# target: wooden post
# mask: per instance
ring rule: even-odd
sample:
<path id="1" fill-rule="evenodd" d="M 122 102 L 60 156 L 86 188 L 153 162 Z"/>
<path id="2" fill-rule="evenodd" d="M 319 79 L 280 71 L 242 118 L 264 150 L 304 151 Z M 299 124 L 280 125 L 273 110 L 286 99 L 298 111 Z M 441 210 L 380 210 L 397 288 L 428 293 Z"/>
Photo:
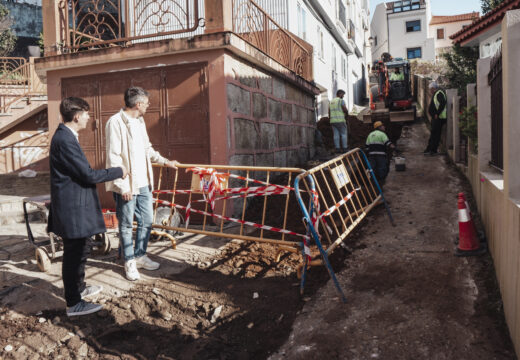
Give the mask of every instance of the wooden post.
<path id="1" fill-rule="evenodd" d="M 233 0 L 205 0 L 205 34 L 221 32 L 233 31 Z"/>
<path id="2" fill-rule="evenodd" d="M 47 56 L 51 55 L 55 55 L 59 53 L 59 48 L 58 44 L 61 42 L 60 27 L 60 22 L 58 4 L 59 0 L 47 0 L 42 2 L 43 29 L 44 43 L 44 55 Z"/>

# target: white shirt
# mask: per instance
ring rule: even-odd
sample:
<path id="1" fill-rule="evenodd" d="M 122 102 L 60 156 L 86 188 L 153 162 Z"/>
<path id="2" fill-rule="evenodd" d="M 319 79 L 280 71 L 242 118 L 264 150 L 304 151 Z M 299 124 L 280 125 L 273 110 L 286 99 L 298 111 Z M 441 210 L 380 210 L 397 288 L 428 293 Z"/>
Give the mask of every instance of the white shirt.
<path id="1" fill-rule="evenodd" d="M 134 174 L 135 178 L 133 179 L 135 183 L 138 188 L 144 187 L 149 185 L 149 181 L 147 173 L 146 153 L 142 135 L 140 132 L 141 131 L 140 124 L 140 120 L 136 118 L 133 118 L 125 114 L 127 116 L 129 124 L 130 132 L 133 139 L 134 146 L 132 150 L 134 153 L 135 164 L 133 165 L 135 170 Z"/>
<path id="2" fill-rule="evenodd" d="M 79 142 L 79 136 L 77 131 L 76 131 L 72 128 L 66 125 L 65 125 L 73 134 L 78 142 Z"/>

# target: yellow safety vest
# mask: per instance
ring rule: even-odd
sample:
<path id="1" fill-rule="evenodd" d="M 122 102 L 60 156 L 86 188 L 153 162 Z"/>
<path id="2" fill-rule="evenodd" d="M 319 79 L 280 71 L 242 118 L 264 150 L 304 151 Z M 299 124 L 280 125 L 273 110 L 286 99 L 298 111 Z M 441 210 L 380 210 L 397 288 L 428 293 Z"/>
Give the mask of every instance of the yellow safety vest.
<path id="1" fill-rule="evenodd" d="M 343 111 L 342 106 L 341 104 L 343 99 L 336 97 L 330 103 L 330 123 L 334 123 L 345 122 L 345 115 Z"/>
<path id="2" fill-rule="evenodd" d="M 443 91 L 439 90 L 435 93 L 434 98 L 434 103 L 437 110 L 438 110 L 440 106 L 440 102 L 437 98 L 438 95 L 441 94 L 445 97 Z M 446 109 L 447 105 L 447 101 L 445 106 L 443 110 L 439 115 L 439 119 L 447 119 L 447 113 Z"/>

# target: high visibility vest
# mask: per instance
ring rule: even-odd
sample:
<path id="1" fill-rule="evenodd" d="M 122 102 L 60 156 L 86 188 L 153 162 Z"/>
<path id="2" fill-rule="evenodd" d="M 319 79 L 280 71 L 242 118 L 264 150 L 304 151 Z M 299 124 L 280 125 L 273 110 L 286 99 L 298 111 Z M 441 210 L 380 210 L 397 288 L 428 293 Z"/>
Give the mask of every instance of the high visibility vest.
<path id="1" fill-rule="evenodd" d="M 345 122 L 345 114 L 343 111 L 342 107 L 342 103 L 343 99 L 336 97 L 330 103 L 330 123 L 334 123 Z"/>
<path id="2" fill-rule="evenodd" d="M 391 142 L 388 137 L 382 130 L 376 129 L 369 134 L 366 141 L 366 144 L 368 148 L 368 155 L 386 155 L 386 150 L 388 146 L 390 146 Z"/>
<path id="3" fill-rule="evenodd" d="M 445 96 L 442 90 L 439 90 L 435 93 L 434 98 L 434 103 L 437 110 L 439 110 L 440 106 L 440 102 L 437 98 L 438 95 L 441 94 L 445 97 Z M 439 119 L 447 119 L 447 113 L 446 108 L 447 102 L 443 110 L 439 115 Z"/>

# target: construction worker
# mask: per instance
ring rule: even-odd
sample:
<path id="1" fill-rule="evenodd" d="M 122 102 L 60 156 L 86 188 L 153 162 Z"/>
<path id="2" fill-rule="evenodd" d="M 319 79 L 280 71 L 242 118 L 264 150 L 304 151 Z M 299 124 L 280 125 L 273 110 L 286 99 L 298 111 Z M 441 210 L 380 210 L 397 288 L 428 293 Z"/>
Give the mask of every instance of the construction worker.
<path id="1" fill-rule="evenodd" d="M 427 147 L 424 151 L 424 155 L 435 156 L 433 155 L 438 155 L 438 148 L 441 136 L 442 128 L 446 123 L 447 115 L 447 97 L 443 90 L 439 88 L 438 84 L 435 82 L 431 82 L 429 87 L 432 97 L 430 101 L 428 113 L 429 112 L 431 119 L 431 132 Z"/>
<path id="2" fill-rule="evenodd" d="M 395 68 L 394 73 L 393 71 L 390 75 L 390 81 L 404 81 L 404 74 L 400 72 L 400 70 L 399 68 Z"/>
<path id="3" fill-rule="evenodd" d="M 334 99 L 330 102 L 329 109 L 329 116 L 330 122 L 333 132 L 333 137 L 335 148 L 335 153 L 346 152 L 347 150 L 347 136 L 348 138 L 346 119 L 348 112 L 344 99 L 345 91 L 341 90 L 338 90 Z"/>
<path id="4" fill-rule="evenodd" d="M 385 132 L 385 127 L 381 121 L 377 121 L 373 124 L 374 130 L 367 136 L 366 145 L 368 149 L 368 156 L 371 166 L 380 185 L 383 185 L 389 171 L 389 167 L 387 153 L 388 148 L 395 149 L 395 146 L 391 142 Z"/>

